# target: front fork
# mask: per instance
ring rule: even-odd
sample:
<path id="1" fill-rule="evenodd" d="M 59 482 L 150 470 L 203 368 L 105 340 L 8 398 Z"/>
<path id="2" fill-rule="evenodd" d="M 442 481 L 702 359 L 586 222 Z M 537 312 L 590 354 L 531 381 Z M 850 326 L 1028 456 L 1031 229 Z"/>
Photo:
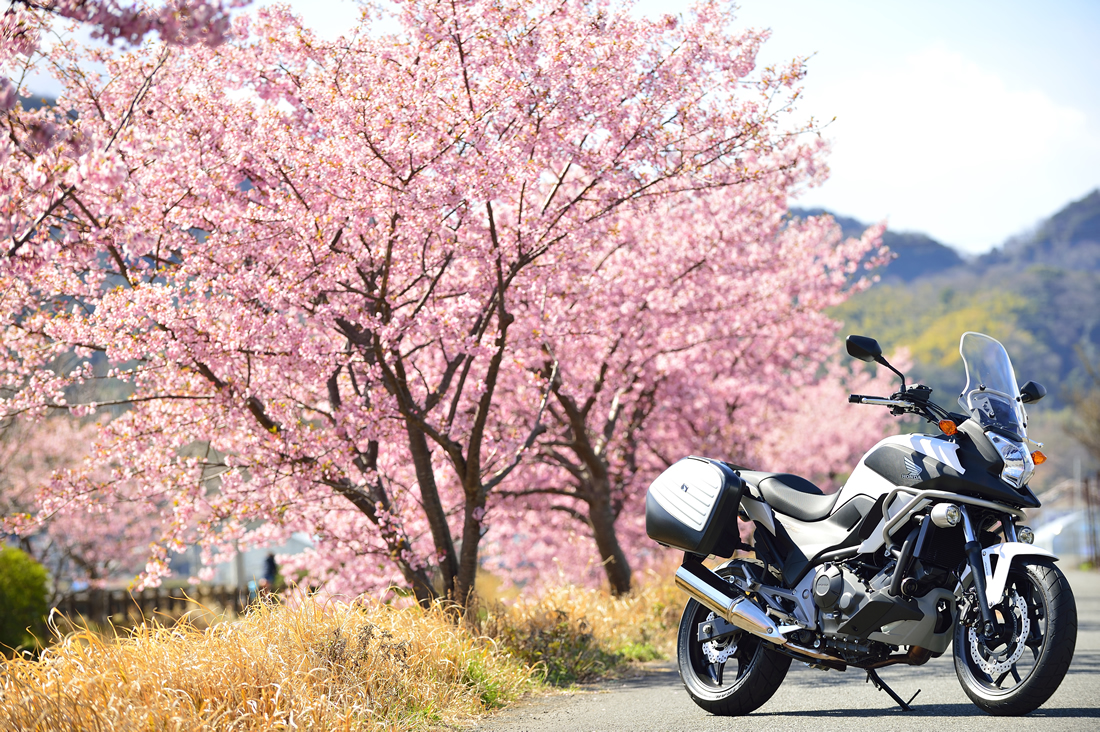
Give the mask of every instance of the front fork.
<path id="1" fill-rule="evenodd" d="M 962 515 L 963 530 L 966 543 L 964 548 L 971 573 L 976 600 L 982 619 L 982 636 L 991 637 L 995 632 L 996 624 L 994 614 L 988 603 L 985 570 L 982 558 L 982 546 L 975 531 L 965 506 L 958 506 Z M 1015 528 L 1010 520 L 1004 524 L 1006 528 L 1006 539 L 1015 540 Z M 1012 536 L 1008 535 L 1010 525 Z"/>

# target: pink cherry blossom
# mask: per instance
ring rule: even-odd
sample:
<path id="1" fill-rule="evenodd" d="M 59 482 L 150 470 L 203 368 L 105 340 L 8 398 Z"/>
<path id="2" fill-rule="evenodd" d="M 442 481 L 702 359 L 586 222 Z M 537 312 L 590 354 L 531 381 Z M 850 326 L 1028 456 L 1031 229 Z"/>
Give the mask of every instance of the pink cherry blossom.
<path id="1" fill-rule="evenodd" d="M 568 485 L 581 454 L 552 455 L 573 432 L 601 450 L 618 536 L 636 530 L 638 489 L 652 472 L 687 450 L 736 457 L 774 390 L 808 383 L 837 327 L 820 312 L 862 285 L 859 261 L 877 246 L 877 232 L 843 243 L 830 220 L 790 221 L 788 198 L 824 176 L 824 144 L 790 115 L 804 68 L 755 69 L 762 32 L 736 32 L 725 3 L 702 2 L 675 23 L 634 17 L 622 4 L 581 0 L 409 0 L 394 10 L 402 31 L 389 34 L 370 24 L 332 42 L 317 38 L 284 9 L 268 8 L 235 18 L 223 44 L 160 45 L 93 51 L 59 43 L 42 62 L 66 88 L 55 109 L 5 111 L 8 138 L 0 143 L 0 418 L 123 410 L 97 427 L 91 464 L 51 484 L 50 499 L 78 507 L 125 491 L 126 500 L 160 508 L 144 582 L 165 576 L 171 551 L 196 542 L 209 565 L 238 547 L 270 545 L 299 530 L 313 537 L 314 549 L 285 565 L 333 591 L 354 592 L 400 583 L 423 602 L 445 594 L 466 603 L 481 565 L 543 567 L 593 535 L 573 516 L 584 506 L 526 501 L 528 489 Z M 89 53 L 106 64 L 102 75 L 84 70 Z M 583 421 L 570 416 L 592 400 Z"/>

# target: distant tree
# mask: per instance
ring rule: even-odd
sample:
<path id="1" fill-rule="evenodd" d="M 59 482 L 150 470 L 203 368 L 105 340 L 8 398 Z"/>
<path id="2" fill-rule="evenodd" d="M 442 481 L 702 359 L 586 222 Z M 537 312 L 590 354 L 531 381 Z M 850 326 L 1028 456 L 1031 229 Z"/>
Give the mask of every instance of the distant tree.
<path id="1" fill-rule="evenodd" d="M 812 481 L 828 493 L 839 489 L 859 460 L 877 441 L 898 430 L 899 421 L 885 409 L 849 404 L 847 398 L 850 393 L 890 396 L 900 385 L 896 376 L 884 368 L 869 370 L 845 356 L 828 360 L 823 374 L 800 388 L 776 391 L 763 405 L 760 421 L 765 427 L 760 431 L 751 454 L 752 466 L 765 470 L 794 473 Z M 890 362 L 904 372 L 910 364 L 905 351 L 890 357 Z"/>
<path id="2" fill-rule="evenodd" d="M 50 572 L 56 591 L 63 591 L 70 580 L 83 579 L 96 586 L 111 577 L 133 577 L 144 561 L 151 541 L 155 539 L 159 505 L 133 499 L 131 485 L 125 484 L 73 500 L 60 498 L 68 492 L 61 488 L 80 474 L 107 476 L 107 465 L 95 465 L 92 449 L 97 427 L 63 415 L 41 420 L 11 419 L 0 423 L 0 533 L 17 538 L 20 547 Z"/>
<path id="3" fill-rule="evenodd" d="M 1069 425 L 1069 433 L 1084 446 L 1095 460 L 1100 461 L 1100 372 L 1091 363 L 1080 348 L 1078 352 L 1091 383 L 1086 386 L 1073 391 L 1070 399 L 1072 407 L 1072 420 Z"/>

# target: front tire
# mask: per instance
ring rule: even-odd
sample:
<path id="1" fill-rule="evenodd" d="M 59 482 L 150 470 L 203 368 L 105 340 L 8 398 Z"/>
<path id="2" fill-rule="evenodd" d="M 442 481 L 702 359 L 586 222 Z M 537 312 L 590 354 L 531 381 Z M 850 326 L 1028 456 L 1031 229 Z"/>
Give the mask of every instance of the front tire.
<path id="1" fill-rule="evenodd" d="M 998 716 L 1017 716 L 1027 714 L 1045 703 L 1058 688 L 1069 668 L 1076 642 L 1077 616 L 1074 598 L 1065 576 L 1051 561 L 1029 559 L 1011 568 L 1002 601 L 993 608 L 997 621 L 997 634 L 992 640 L 982 641 L 974 627 L 959 623 L 956 628 L 953 646 L 956 672 L 964 690 L 977 707 L 990 714 Z"/>
<path id="2" fill-rule="evenodd" d="M 688 602 L 680 623 L 677 648 L 680 677 L 693 701 L 708 712 L 721 716 L 734 716 L 747 714 L 757 709 L 770 699 L 782 683 L 791 663 L 790 657 L 771 650 L 769 642 L 743 631 L 709 644 L 699 643 L 697 634 L 699 624 L 714 617 L 714 613 L 693 599 Z M 718 570 L 718 574 L 728 576 L 732 569 L 728 567 Z M 718 662 L 712 662 L 711 657 L 718 658 Z"/>

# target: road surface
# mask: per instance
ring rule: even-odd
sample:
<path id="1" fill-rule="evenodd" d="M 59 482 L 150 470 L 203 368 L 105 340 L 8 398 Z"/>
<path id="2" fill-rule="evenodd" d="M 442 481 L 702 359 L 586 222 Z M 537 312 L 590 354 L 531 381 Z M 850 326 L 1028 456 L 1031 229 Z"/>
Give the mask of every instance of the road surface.
<path id="1" fill-rule="evenodd" d="M 769 702 L 747 718 L 714 717 L 694 705 L 681 685 L 674 662 L 649 663 L 633 678 L 583 687 L 578 691 L 530 699 L 479 722 L 473 729 L 485 732 L 535 732 L 627 730 L 645 732 L 736 730 L 744 732 L 756 724 L 761 732 L 776 730 L 876 730 L 920 730 L 1013 731 L 1022 728 L 1029 732 L 1053 730 L 1100 730 L 1100 573 L 1067 572 L 1078 606 L 1079 626 L 1076 649 L 1070 671 L 1055 695 L 1043 706 L 1023 719 L 994 718 L 977 709 L 963 692 L 956 677 L 950 647 L 944 655 L 920 667 L 894 666 L 879 671 L 882 678 L 907 700 L 919 687 L 913 712 L 902 713 L 885 693 L 875 690 L 858 668 L 842 672 L 815 670 L 794 662 L 782 687 Z"/>

